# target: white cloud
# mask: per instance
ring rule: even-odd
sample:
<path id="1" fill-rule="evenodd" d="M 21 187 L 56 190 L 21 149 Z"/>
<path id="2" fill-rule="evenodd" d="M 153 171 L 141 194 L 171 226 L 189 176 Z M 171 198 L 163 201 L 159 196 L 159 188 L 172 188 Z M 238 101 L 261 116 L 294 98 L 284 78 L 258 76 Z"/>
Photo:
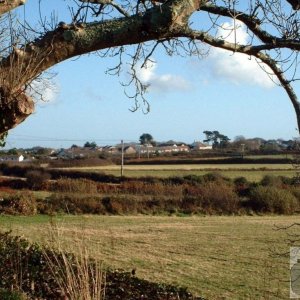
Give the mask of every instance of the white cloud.
<path id="1" fill-rule="evenodd" d="M 144 84 L 149 85 L 149 90 L 152 91 L 164 93 L 163 92 L 181 91 L 185 91 L 190 90 L 191 86 L 190 82 L 186 80 L 186 79 L 179 75 L 167 74 L 158 75 L 156 72 L 157 64 L 154 62 L 147 62 L 145 66 L 141 67 L 137 67 L 136 72 L 138 77 L 142 82 Z"/>
<path id="2" fill-rule="evenodd" d="M 153 61 L 148 61 L 143 67 L 139 65 L 138 67 L 137 65 L 136 71 L 138 78 L 144 83 L 149 83 L 154 76 L 155 78 L 156 63 L 152 62 Z"/>
<path id="3" fill-rule="evenodd" d="M 253 57 L 238 53 L 234 53 L 218 48 L 212 48 L 210 57 L 209 58 L 209 63 L 212 68 L 212 74 L 214 77 L 223 78 L 237 84 L 244 84 L 257 85 L 266 88 L 270 88 L 274 86 L 274 82 L 270 79 L 268 74 L 273 74 L 269 67 L 258 61 Z M 235 30 L 233 30 L 234 26 L 233 23 L 224 23 L 217 33 L 217 37 L 224 39 L 229 42 L 246 45 L 248 42 L 248 36 L 244 26 L 241 22 L 236 22 Z"/>
<path id="4" fill-rule="evenodd" d="M 59 90 L 58 84 L 52 80 L 46 79 L 41 79 L 37 80 L 34 80 L 30 85 L 28 88 L 28 93 L 34 100 L 40 104 L 43 104 L 52 103 L 56 100 Z"/>

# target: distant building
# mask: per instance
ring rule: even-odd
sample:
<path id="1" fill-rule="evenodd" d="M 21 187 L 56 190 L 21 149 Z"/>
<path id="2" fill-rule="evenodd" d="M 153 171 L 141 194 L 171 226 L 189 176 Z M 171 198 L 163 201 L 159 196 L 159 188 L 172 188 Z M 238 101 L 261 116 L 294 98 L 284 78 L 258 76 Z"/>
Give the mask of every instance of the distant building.
<path id="1" fill-rule="evenodd" d="M 101 151 L 105 153 L 114 154 L 115 154 L 119 152 L 118 147 L 114 146 L 107 145 L 107 146 L 102 147 L 102 150 Z"/>
<path id="2" fill-rule="evenodd" d="M 2 156 L 0 157 L 0 161 L 5 161 L 16 162 L 20 162 L 24 161 L 24 156 L 22 155 L 4 155 L 6 156 Z"/>
<path id="3" fill-rule="evenodd" d="M 183 144 L 177 145 L 178 144 L 174 144 L 172 145 L 159 145 L 155 150 L 159 153 L 168 153 L 185 152 L 189 152 L 190 150 L 190 149 L 187 145 Z"/>
<path id="4" fill-rule="evenodd" d="M 138 149 L 138 151 L 140 154 L 144 154 L 146 153 L 148 154 L 157 152 L 156 151 L 156 147 L 152 147 L 154 146 L 152 144 L 149 144 L 145 145 L 140 145 Z"/>
<path id="5" fill-rule="evenodd" d="M 192 149 L 196 151 L 207 150 L 212 150 L 212 145 L 211 145 L 197 141 L 195 141 L 195 142 L 191 144 Z"/>
<path id="6" fill-rule="evenodd" d="M 127 154 L 136 154 L 137 152 L 137 150 L 132 146 L 128 146 L 124 148 L 124 153 Z"/>
<path id="7" fill-rule="evenodd" d="M 74 146 L 68 149 L 62 149 L 57 152 L 56 156 L 60 159 L 77 159 L 90 158 L 97 157 L 98 153 L 99 155 L 99 150 L 95 148 L 91 147 L 74 147 Z"/>
<path id="8" fill-rule="evenodd" d="M 184 143 L 180 142 L 176 142 L 172 140 L 166 142 L 160 143 L 155 147 L 155 151 L 159 153 L 170 153 L 185 152 L 189 152 L 191 148 Z"/>

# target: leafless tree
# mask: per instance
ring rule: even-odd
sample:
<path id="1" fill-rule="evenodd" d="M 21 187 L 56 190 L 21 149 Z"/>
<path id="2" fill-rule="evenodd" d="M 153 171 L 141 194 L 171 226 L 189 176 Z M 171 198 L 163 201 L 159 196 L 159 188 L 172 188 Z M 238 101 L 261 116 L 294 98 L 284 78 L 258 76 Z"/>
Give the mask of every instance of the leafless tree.
<path id="1" fill-rule="evenodd" d="M 13 15 L 19 6 L 26 5 L 26 0 L 0 0 L 0 103 L 1 107 L 0 134 L 3 134 L 21 122 L 34 111 L 34 102 L 27 92 L 32 81 L 56 64 L 70 58 L 97 51 L 103 56 L 119 56 L 119 63 L 109 71 L 114 74 L 119 74 L 123 67 L 124 56 L 130 57 L 131 84 L 135 87 L 134 99 L 136 109 L 141 101 L 147 102 L 143 96 L 147 88 L 139 79 L 136 72 L 136 66 L 140 65 L 145 66 L 158 48 L 164 49 L 167 55 L 194 55 L 203 56 L 205 44 L 235 53 L 241 53 L 253 58 L 284 88 L 295 110 L 298 125 L 300 129 L 300 105 L 294 88 L 297 81 L 298 54 L 300 47 L 299 29 L 300 25 L 299 12 L 300 0 L 155 0 L 66 0 L 65 5 L 69 7 L 70 19 L 62 21 L 52 18 L 51 28 L 44 23 L 39 32 L 25 22 L 21 24 L 14 22 Z M 237 39 L 230 41 L 217 33 L 227 19 L 235 25 L 230 31 L 236 31 L 237 24 L 244 24 L 249 41 L 242 45 Z"/>

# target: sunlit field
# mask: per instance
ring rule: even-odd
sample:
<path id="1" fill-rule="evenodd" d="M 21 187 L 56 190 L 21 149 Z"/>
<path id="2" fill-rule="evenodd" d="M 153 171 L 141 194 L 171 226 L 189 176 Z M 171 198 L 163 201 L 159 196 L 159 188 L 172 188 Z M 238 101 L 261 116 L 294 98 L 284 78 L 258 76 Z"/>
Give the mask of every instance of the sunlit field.
<path id="1" fill-rule="evenodd" d="M 76 252 L 78 248 L 78 243 L 83 243 L 88 247 L 90 255 L 97 259 L 103 260 L 107 266 L 129 270 L 135 268 L 137 276 L 158 282 L 166 282 L 188 287 L 195 294 L 211 299 L 287 299 L 289 290 L 289 261 L 287 256 L 276 255 L 290 251 L 287 240 L 287 233 L 297 232 L 297 228 L 286 230 L 275 230 L 277 226 L 287 226 L 294 222 L 300 222 L 300 216 L 255 216 L 231 217 L 211 216 L 206 217 L 196 216 L 192 217 L 164 216 L 88 216 L 60 216 L 56 217 L 38 216 L 30 217 L 0 216 L 0 228 L 7 230 L 13 230 L 14 234 L 23 235 L 33 241 L 37 241 L 41 243 L 58 243 L 66 250 Z"/>

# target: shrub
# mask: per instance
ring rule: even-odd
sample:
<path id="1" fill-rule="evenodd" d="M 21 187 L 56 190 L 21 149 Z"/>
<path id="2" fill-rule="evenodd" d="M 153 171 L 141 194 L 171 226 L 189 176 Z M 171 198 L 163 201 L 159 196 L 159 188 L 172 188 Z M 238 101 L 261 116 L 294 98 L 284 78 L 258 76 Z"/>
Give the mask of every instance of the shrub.
<path id="1" fill-rule="evenodd" d="M 118 299 L 126 300 L 139 299 L 149 299 L 156 300 L 167 299 L 171 300 L 180 299 L 185 300 L 200 299 L 195 297 L 187 291 L 187 289 L 159 283 L 154 283 L 132 276 L 130 272 L 125 272 L 121 270 L 112 271 L 107 269 L 105 278 L 99 263 L 87 257 L 85 249 L 82 249 L 82 255 L 77 256 L 59 251 L 42 248 L 37 244 L 31 244 L 26 240 L 19 237 L 15 237 L 7 233 L 0 233 L 0 288 L 6 294 L 5 290 L 17 290 L 27 294 L 30 299 Z M 21 298 L 6 298 L 12 300 L 24 300 Z M 105 287 L 105 295 L 102 294 L 103 287 Z M 90 294 L 84 294 L 85 290 Z M 93 292 L 97 292 L 97 298 Z M 6 300 L 2 296 L 0 299 Z M 77 291 L 79 294 L 73 294 Z"/>
<path id="2" fill-rule="evenodd" d="M 97 186 L 97 192 L 103 194 L 117 193 L 121 190 L 120 189 L 119 185 L 107 183 L 98 183 Z"/>
<path id="3" fill-rule="evenodd" d="M 105 209 L 101 202 L 99 198 L 91 196 L 83 196 L 76 194 L 71 193 L 69 194 L 60 194 L 62 193 L 57 194 L 55 193 L 49 197 L 39 203 L 38 208 L 39 212 L 45 214 L 61 213 L 82 214 L 101 214 L 105 213 Z"/>
<path id="4" fill-rule="evenodd" d="M 234 179 L 235 190 L 238 195 L 238 196 L 242 197 L 247 196 L 249 192 L 249 188 L 251 184 L 248 181 L 245 177 L 238 177 Z"/>
<path id="5" fill-rule="evenodd" d="M 220 173 L 214 172 L 212 173 L 208 173 L 204 175 L 203 174 L 203 178 L 204 182 L 209 182 L 213 181 L 211 182 L 220 181 L 224 181 L 225 179 Z"/>
<path id="6" fill-rule="evenodd" d="M 0 290 L 0 299 L 3 300 L 26 300 L 28 299 L 26 295 L 20 292 L 16 291 L 12 291 L 1 289 Z"/>
<path id="7" fill-rule="evenodd" d="M 300 204 L 300 188 L 298 187 L 293 187 L 290 189 L 289 190 L 297 199 Z"/>
<path id="8" fill-rule="evenodd" d="M 182 185 L 174 185 L 160 182 L 152 183 L 147 183 L 140 181 L 129 181 L 121 184 L 120 183 L 119 189 L 121 193 L 128 193 L 136 195 L 152 195 L 157 196 L 155 195 L 181 196 L 182 192 Z"/>
<path id="9" fill-rule="evenodd" d="M 239 209 L 239 199 L 232 186 L 224 182 L 211 181 L 213 182 L 207 182 L 205 185 L 201 186 L 200 193 L 200 203 L 205 212 L 212 213 L 216 212 L 217 213 L 223 213 L 228 214 L 237 213 Z"/>
<path id="10" fill-rule="evenodd" d="M 81 267 L 81 256 L 77 260 L 74 255 L 64 253 L 60 251 L 56 252 L 50 249 L 41 248 L 38 244 L 31 244 L 26 240 L 19 237 L 12 236 L 8 233 L 0 233 L 0 288 L 8 290 L 21 291 L 25 293 L 32 299 L 67 299 L 63 295 L 69 294 L 72 296 L 72 291 L 77 288 L 79 292 L 82 286 L 78 284 L 79 280 L 86 278 L 86 283 L 92 285 L 95 278 L 83 277 L 94 273 L 96 265 L 91 261 Z M 76 276 L 78 282 L 69 283 L 71 277 L 66 275 Z M 84 297 L 84 299 L 102 299 L 101 298 Z M 6 298 L 20 300 L 24 298 Z M 79 297 L 70 297 L 73 299 L 79 299 Z M 68 286 L 64 286 L 67 282 Z M 82 275 L 82 270 L 85 271 Z"/>
<path id="11" fill-rule="evenodd" d="M 25 176 L 27 180 L 27 182 L 28 188 L 36 190 L 43 189 L 43 188 L 45 184 L 51 177 L 49 173 L 39 170 L 31 170 L 26 172 Z"/>
<path id="12" fill-rule="evenodd" d="M 263 187 L 264 186 L 281 187 L 283 184 L 281 177 L 272 175 L 265 175 L 262 179 L 260 183 Z"/>
<path id="13" fill-rule="evenodd" d="M 13 165 L 5 163 L 1 163 L 0 166 L 1 172 L 2 170 L 3 175 L 7 176 L 11 176 L 24 177 L 25 174 L 28 169 L 24 167 L 16 165 Z"/>
<path id="14" fill-rule="evenodd" d="M 124 214 L 141 212 L 141 207 L 139 207 L 138 203 L 139 203 L 137 199 L 133 196 L 127 197 L 121 196 L 123 197 L 106 197 L 102 199 L 102 203 L 105 208 L 107 213 L 112 214 Z"/>
<path id="15" fill-rule="evenodd" d="M 10 195 L 3 199 L 0 203 L 0 213 L 16 215 L 32 215 L 36 214 L 37 210 L 37 205 L 36 200 L 33 194 L 28 192 L 21 192 L 23 193 L 18 193 Z"/>
<path id="16" fill-rule="evenodd" d="M 93 181 L 86 179 L 75 179 L 65 178 L 61 178 L 57 180 L 52 189 L 56 192 L 69 193 L 77 193 L 92 194 L 96 194 L 97 192 L 97 184 Z"/>
<path id="17" fill-rule="evenodd" d="M 290 214 L 294 213 L 298 209 L 299 205 L 297 199 L 290 191 L 271 186 L 263 187 L 265 186 L 258 186 L 251 191 L 250 196 L 250 200 L 248 203 L 253 210 L 258 212 L 267 213 Z"/>
<path id="18" fill-rule="evenodd" d="M 203 213 L 203 209 L 199 204 L 199 198 L 195 197 L 186 196 L 182 199 L 180 209 L 182 213 L 189 214 L 196 213 L 202 210 Z"/>
<path id="19" fill-rule="evenodd" d="M 202 185 L 197 184 L 199 185 L 184 184 L 186 185 L 182 185 L 183 193 L 186 198 L 186 196 L 189 197 L 196 197 L 200 195 L 201 193 L 201 187 Z"/>
<path id="20" fill-rule="evenodd" d="M 185 181 L 183 177 L 175 176 L 171 177 L 170 177 L 165 180 L 168 184 L 180 185 L 184 183 Z"/>
<path id="21" fill-rule="evenodd" d="M 293 178 L 291 178 L 284 176 L 279 176 L 279 177 L 284 185 L 292 185 L 293 183 Z"/>
<path id="22" fill-rule="evenodd" d="M 188 175 L 183 177 L 186 182 L 192 184 L 196 184 L 203 183 L 204 181 L 204 180 L 203 176 L 194 175 L 192 174 L 193 175 Z"/>
<path id="23" fill-rule="evenodd" d="M 245 186 L 249 184 L 248 180 L 244 177 L 238 177 L 234 179 L 234 184 L 237 186 Z"/>

